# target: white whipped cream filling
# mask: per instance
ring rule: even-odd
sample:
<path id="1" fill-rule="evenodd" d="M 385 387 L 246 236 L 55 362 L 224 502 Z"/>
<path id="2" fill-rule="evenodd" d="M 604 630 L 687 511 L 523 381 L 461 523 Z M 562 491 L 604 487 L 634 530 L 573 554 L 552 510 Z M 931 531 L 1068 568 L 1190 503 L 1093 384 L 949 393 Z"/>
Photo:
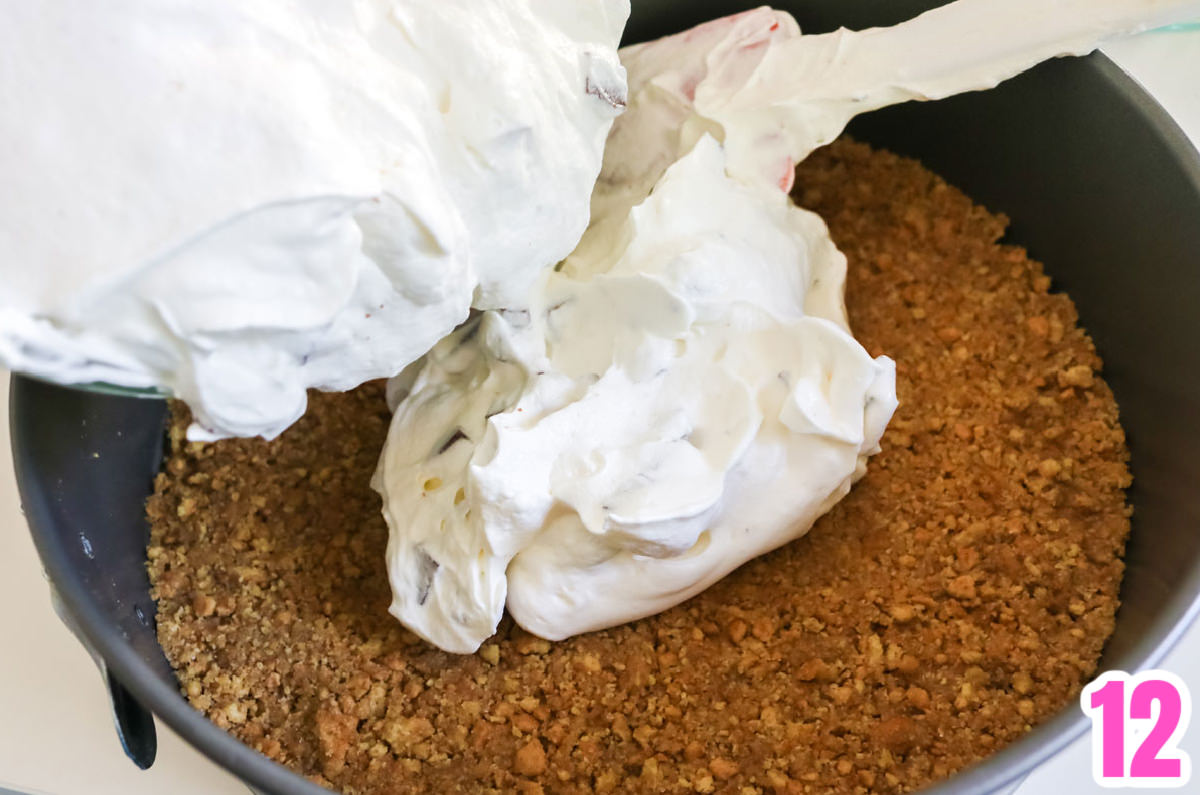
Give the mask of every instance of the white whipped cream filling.
<path id="1" fill-rule="evenodd" d="M 614 234 L 589 235 L 558 272 L 548 274 L 528 312 L 486 312 L 434 348 L 396 413 L 376 482 L 386 495 L 385 512 L 392 530 L 387 556 L 395 597 L 391 610 L 416 632 L 449 651 L 470 652 L 493 633 L 505 606 L 524 627 L 544 637 L 559 638 L 661 611 L 706 587 L 748 559 L 801 533 L 861 476 L 896 405 L 893 363 L 870 357 L 849 332 L 842 301 L 845 265 L 818 216 L 790 205 L 785 193 L 749 187 L 726 176 L 723 151 L 707 136 L 666 172 L 649 198 L 632 210 Z"/>
<path id="2" fill-rule="evenodd" d="M 993 85 L 1049 57 L 1089 51 L 1106 35 L 1180 17 L 1196 0 L 962 0 L 894 28 L 803 37 L 791 16 L 764 8 L 708 23 L 683 34 L 621 50 L 629 76 L 629 107 L 613 127 L 593 199 L 591 225 L 576 251 L 541 281 L 531 300 L 519 308 L 482 313 L 391 384 L 397 410 L 375 480 L 391 532 L 387 553 L 395 616 L 422 637 L 450 652 L 472 652 L 493 633 L 506 606 L 520 626 L 553 640 L 659 612 L 697 593 L 742 563 L 805 533 L 861 476 L 896 405 L 893 363 L 885 357 L 872 359 L 851 336 L 843 306 L 845 263 L 819 217 L 789 204 L 795 162 L 836 136 L 856 113 L 909 99 L 930 99 Z"/>
<path id="3" fill-rule="evenodd" d="M 470 307 L 521 306 L 539 272 L 568 254 L 583 233 L 606 134 L 625 100 L 625 78 L 616 51 L 629 0 L 203 0 L 55 0 L 10 5 L 0 26 L 0 182 L 0 257 L 0 364 L 56 381 L 163 389 L 189 402 L 195 415 L 194 438 L 278 433 L 304 412 L 306 388 L 348 389 L 370 378 L 393 376 L 466 318 Z"/>
<path id="4" fill-rule="evenodd" d="M 689 150 L 701 135 L 710 133 L 726 146 L 729 175 L 744 181 L 790 188 L 795 165 L 813 150 L 834 140 L 855 115 L 902 102 L 940 99 L 965 92 L 988 89 L 1052 57 L 1088 54 L 1105 39 L 1188 19 L 1200 13 L 1200 0 L 956 0 L 894 27 L 803 35 L 791 15 L 764 7 L 705 23 L 681 34 L 620 50 L 629 75 L 629 107 L 611 131 L 599 187 L 593 197 L 593 221 L 640 202 L 669 165 Z"/>
<path id="5" fill-rule="evenodd" d="M 728 178 L 720 145 L 707 136 L 668 170 L 648 199 L 631 211 L 616 234 L 590 235 L 556 273 L 547 274 L 528 312 L 487 312 L 434 348 L 396 413 L 377 477 L 392 533 L 387 554 L 397 616 L 422 636 L 451 651 L 470 652 L 493 633 L 506 604 L 521 626 L 553 639 L 655 613 L 703 589 L 750 558 L 801 533 L 860 477 L 895 407 L 895 372 L 890 359 L 872 359 L 849 333 L 842 298 L 846 264 L 817 216 L 794 207 L 780 190 L 767 193 Z"/>

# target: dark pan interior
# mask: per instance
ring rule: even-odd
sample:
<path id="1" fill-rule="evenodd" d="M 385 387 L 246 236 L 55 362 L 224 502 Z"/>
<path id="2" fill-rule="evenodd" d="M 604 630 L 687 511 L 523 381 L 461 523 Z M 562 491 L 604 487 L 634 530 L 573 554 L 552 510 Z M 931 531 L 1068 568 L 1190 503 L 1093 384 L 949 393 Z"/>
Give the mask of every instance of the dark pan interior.
<path id="1" fill-rule="evenodd" d="M 921 160 L 979 201 L 1012 217 L 1011 239 L 1045 262 L 1058 288 L 1069 291 L 1106 364 L 1105 375 L 1117 396 L 1133 455 L 1135 516 L 1121 611 L 1103 666 L 1131 670 L 1157 661 L 1193 616 L 1200 581 L 1200 418 L 1200 220 L 1200 159 L 1168 117 L 1103 56 L 1048 63 L 993 91 L 888 109 L 856 121 L 850 131 L 859 138 Z M 147 530 L 142 506 L 161 462 L 165 405 L 158 401 L 95 395 L 14 376 L 11 395 L 13 453 L 24 509 L 48 574 L 87 640 L 104 656 L 113 674 L 178 733 L 262 792 L 316 795 L 324 791 L 238 743 L 185 704 L 156 639 L 144 563 Z M 982 764 L 927 792 L 945 795 L 989 792 L 1019 777 L 1085 729 L 1083 717 L 1072 708 Z M 808 0 L 776 4 L 792 10 L 807 31 L 891 23 L 935 3 L 907 0 Z M 756 4 L 713 1 L 636 0 L 627 39 L 640 41 Z"/>

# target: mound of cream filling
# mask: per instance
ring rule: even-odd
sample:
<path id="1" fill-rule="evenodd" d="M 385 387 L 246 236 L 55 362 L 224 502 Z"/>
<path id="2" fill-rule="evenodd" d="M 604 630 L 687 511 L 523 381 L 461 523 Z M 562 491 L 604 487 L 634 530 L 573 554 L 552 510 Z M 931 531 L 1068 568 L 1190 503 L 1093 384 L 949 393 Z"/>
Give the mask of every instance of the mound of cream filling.
<path id="1" fill-rule="evenodd" d="M 707 136 L 668 170 L 649 197 L 629 213 L 615 233 L 586 236 L 578 251 L 545 278 L 529 311 L 484 313 L 434 348 L 397 410 L 377 479 L 387 496 L 385 511 L 393 532 L 387 554 L 395 598 L 392 609 L 416 632 L 449 651 L 470 652 L 492 634 L 506 603 L 517 622 L 545 638 L 559 638 L 659 611 L 696 593 L 756 554 L 790 540 L 845 494 L 873 451 L 896 405 L 893 363 L 867 354 L 849 332 L 841 297 L 846 265 L 817 216 L 791 205 L 782 191 L 765 192 L 727 177 L 721 146 Z"/>
<path id="2" fill-rule="evenodd" d="M 615 50 L 628 13 L 628 0 L 166 0 L 56 0 L 10 5 L 0 26 L 0 182 L 0 364 L 55 381 L 163 389 L 189 402 L 196 420 L 191 437 L 276 435 L 304 412 L 306 388 L 344 390 L 372 378 L 393 376 L 466 318 L 470 309 L 521 306 L 540 272 L 568 255 L 587 226 L 589 201 L 610 123 L 625 103 L 626 81 Z"/>
<path id="3" fill-rule="evenodd" d="M 558 639 L 658 612 L 697 593 L 747 560 L 804 534 L 862 475 L 896 405 L 893 362 L 871 357 L 851 336 L 842 301 L 846 265 L 819 217 L 789 204 L 795 162 L 834 138 L 855 114 L 907 99 L 931 99 L 993 85 L 1049 57 L 1089 51 L 1104 36 L 1172 19 L 1197 5 L 1195 0 L 1004 0 L 961 0 L 893 28 L 802 37 L 791 16 L 764 8 L 708 23 L 678 36 L 621 50 L 630 85 L 628 109 L 614 124 L 592 202 L 592 223 L 576 251 L 543 279 L 525 305 L 479 314 L 391 384 L 396 412 L 375 479 L 390 529 L 387 562 L 394 597 L 390 611 L 414 632 L 447 651 L 470 653 L 493 633 L 506 607 L 519 625 L 544 638 Z"/>

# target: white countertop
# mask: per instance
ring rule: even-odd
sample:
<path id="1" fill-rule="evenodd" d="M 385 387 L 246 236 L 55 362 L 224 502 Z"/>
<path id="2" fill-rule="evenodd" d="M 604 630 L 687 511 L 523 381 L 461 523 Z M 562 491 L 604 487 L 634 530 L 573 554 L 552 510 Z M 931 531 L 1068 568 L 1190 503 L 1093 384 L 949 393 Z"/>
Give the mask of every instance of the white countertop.
<path id="1" fill-rule="evenodd" d="M 92 661 L 54 615 L 32 544 L 19 509 L 10 455 L 7 421 L 8 375 L 0 370 L 0 639 L 0 784 L 23 792 L 61 795 L 246 795 L 247 789 L 181 741 L 160 724 L 158 758 L 150 771 L 139 771 L 124 757 L 112 727 L 105 692 Z M 1200 146 L 1200 31 L 1147 34 L 1110 48 L 1108 53 L 1146 86 Z M 1086 737 L 1038 770 L 1017 791 L 1017 795 L 1086 795 L 1107 792 L 1091 782 L 1089 741 Z M 1200 625 L 1171 654 L 1162 667 L 1177 673 L 1200 695 Z M 1200 725 L 1194 725 L 1180 746 L 1200 765 Z"/>

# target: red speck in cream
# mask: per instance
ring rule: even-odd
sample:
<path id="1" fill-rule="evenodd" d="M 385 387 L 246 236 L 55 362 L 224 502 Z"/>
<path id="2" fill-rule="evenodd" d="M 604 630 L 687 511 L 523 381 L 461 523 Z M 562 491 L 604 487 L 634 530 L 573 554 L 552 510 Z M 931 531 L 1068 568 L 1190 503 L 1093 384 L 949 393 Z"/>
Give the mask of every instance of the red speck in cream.
<path id="1" fill-rule="evenodd" d="M 690 76 L 681 87 L 682 92 L 688 101 L 694 101 L 696 89 L 700 78 L 697 76 Z"/>
<path id="2" fill-rule="evenodd" d="M 778 184 L 782 191 L 789 194 L 794 184 L 795 174 L 795 164 L 789 159 L 785 158 L 784 165 L 784 171 L 779 180 Z"/>

